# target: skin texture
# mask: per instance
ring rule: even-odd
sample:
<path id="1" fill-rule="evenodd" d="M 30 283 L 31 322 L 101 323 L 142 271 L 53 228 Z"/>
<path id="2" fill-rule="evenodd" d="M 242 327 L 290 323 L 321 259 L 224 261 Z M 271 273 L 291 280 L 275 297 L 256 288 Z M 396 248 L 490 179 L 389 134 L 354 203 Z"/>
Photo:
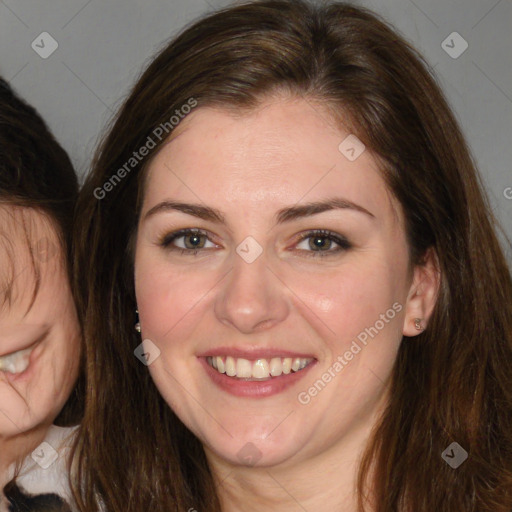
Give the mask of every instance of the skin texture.
<path id="1" fill-rule="evenodd" d="M 31 208 L 0 208 L 0 224 L 2 228 L 2 237 L 0 245 L 0 259 L 4 262 L 0 268 L 0 281 L 3 294 L 5 285 L 14 275 L 11 303 L 3 301 L 0 311 L 0 355 L 4 355 L 29 346 L 35 345 L 29 368 L 24 372 L 17 375 L 0 371 L 0 442 L 1 462 L 0 483 L 5 485 L 6 469 L 9 464 L 24 457 L 41 443 L 48 429 L 68 398 L 78 374 L 79 334 L 79 325 L 68 281 L 63 254 L 55 229 L 44 215 Z M 31 306 L 36 276 L 35 269 L 40 272 L 40 286 L 34 302 Z M 32 246 L 34 264 L 31 260 L 28 243 Z"/>
<path id="2" fill-rule="evenodd" d="M 252 113 L 235 116 L 224 110 L 201 107 L 188 116 L 149 166 L 137 237 L 135 259 L 136 294 L 143 339 L 150 339 L 162 353 L 148 368 L 166 402 L 203 443 L 211 466 L 221 483 L 219 490 L 224 510 L 299 510 L 299 504 L 306 509 L 355 510 L 353 491 L 358 458 L 386 398 L 390 374 L 403 335 L 415 336 L 414 318 L 421 318 L 424 328 L 435 302 L 438 280 L 431 261 L 408 274 L 408 252 L 401 209 L 384 184 L 376 162 L 368 148 L 352 163 L 337 148 L 349 133 L 334 126 L 326 111 L 301 98 L 272 98 Z M 282 392 L 265 398 L 234 396 L 214 385 L 197 356 L 221 345 L 249 350 L 258 348 L 290 350 L 311 355 L 317 360 L 306 376 Z M 297 401 L 298 393 L 306 391 L 350 348 L 357 335 L 374 324 L 397 302 L 400 310 L 307 405 Z M 276 225 L 275 217 L 279 209 L 340 196 L 368 210 L 373 216 L 351 209 L 336 209 Z M 223 212 L 225 223 L 201 219 L 180 211 L 164 210 L 146 217 L 147 212 L 161 202 L 171 200 L 210 206 Z M 326 257 L 312 255 L 311 239 L 299 240 L 298 235 L 312 229 L 326 229 L 346 237 L 353 247 L 336 253 L 337 244 L 327 242 Z M 198 255 L 179 253 L 186 240 L 182 236 L 165 249 L 160 244 L 163 237 L 182 228 L 197 228 L 210 233 Z M 254 238 L 264 251 L 254 262 L 248 264 L 235 250 L 248 235 Z M 241 460 L 240 453 L 244 446 L 256 456 L 249 462 Z"/>

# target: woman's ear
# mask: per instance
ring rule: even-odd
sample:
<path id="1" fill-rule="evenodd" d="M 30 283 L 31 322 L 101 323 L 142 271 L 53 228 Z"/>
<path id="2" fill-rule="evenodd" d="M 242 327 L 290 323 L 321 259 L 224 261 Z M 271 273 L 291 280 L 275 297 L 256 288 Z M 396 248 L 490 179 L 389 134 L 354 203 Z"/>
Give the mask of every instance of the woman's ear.
<path id="1" fill-rule="evenodd" d="M 412 281 L 406 302 L 404 323 L 402 331 L 404 336 L 412 337 L 418 335 L 426 328 L 437 299 L 440 286 L 441 275 L 437 253 L 432 246 L 426 252 L 424 257 L 422 263 L 415 266 Z"/>

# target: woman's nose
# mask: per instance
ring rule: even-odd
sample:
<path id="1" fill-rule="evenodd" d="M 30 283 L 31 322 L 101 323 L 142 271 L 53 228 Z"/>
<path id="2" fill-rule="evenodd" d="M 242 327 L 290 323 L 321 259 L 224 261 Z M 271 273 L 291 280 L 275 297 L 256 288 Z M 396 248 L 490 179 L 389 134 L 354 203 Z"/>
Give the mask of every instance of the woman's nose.
<path id="1" fill-rule="evenodd" d="M 243 333 L 247 334 L 267 329 L 281 322 L 287 317 L 289 310 L 288 289 L 271 269 L 265 251 L 258 250 L 259 254 L 255 259 L 253 249 L 249 246 L 249 257 L 242 251 L 248 247 L 242 244 L 238 248 L 233 267 L 226 277 L 220 284 L 220 289 L 215 302 L 215 313 L 219 321 L 234 328 Z"/>

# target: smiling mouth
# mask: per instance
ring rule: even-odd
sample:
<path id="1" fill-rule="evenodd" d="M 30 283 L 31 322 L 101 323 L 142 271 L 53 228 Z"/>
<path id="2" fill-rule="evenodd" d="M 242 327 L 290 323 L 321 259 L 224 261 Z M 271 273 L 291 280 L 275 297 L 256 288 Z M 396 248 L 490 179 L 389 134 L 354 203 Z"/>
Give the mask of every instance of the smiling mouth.
<path id="1" fill-rule="evenodd" d="M 249 381 L 262 381 L 301 371 L 314 361 L 314 358 L 304 358 L 276 357 L 269 359 L 260 358 L 255 360 L 251 360 L 229 356 L 208 356 L 206 359 L 207 363 L 218 372 L 233 378 Z"/>
<path id="2" fill-rule="evenodd" d="M 28 367 L 30 363 L 30 356 L 34 348 L 35 347 L 31 347 L 31 348 L 20 350 L 4 356 L 0 357 L 0 371 L 9 373 L 14 374 L 19 374 L 24 372 Z"/>

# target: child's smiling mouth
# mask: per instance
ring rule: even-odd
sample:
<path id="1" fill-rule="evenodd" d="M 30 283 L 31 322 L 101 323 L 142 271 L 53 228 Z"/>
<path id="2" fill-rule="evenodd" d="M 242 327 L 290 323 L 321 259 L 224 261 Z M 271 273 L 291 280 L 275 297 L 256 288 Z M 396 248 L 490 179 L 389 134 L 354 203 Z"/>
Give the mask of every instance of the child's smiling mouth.
<path id="1" fill-rule="evenodd" d="M 14 374 L 18 374 L 24 372 L 28 367 L 30 363 L 30 356 L 35 347 L 32 347 L 25 349 L 14 352 L 1 357 L 0 358 L 0 371 L 7 372 Z"/>

